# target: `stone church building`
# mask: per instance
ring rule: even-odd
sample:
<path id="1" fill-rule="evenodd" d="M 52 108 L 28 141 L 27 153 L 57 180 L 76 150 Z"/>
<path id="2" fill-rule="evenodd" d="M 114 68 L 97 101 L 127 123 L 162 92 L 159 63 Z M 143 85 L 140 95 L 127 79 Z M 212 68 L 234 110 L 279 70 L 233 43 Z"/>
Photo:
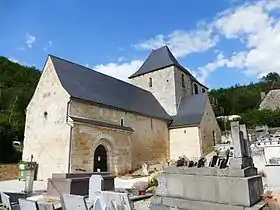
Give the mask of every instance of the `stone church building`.
<path id="1" fill-rule="evenodd" d="M 259 108 L 260 110 L 265 109 L 271 110 L 276 111 L 274 110 L 280 109 L 280 84 L 274 82 L 271 86 L 267 92 L 261 92 L 261 100 L 259 104 Z"/>
<path id="2" fill-rule="evenodd" d="M 220 131 L 207 95 L 207 87 L 197 81 L 188 70 L 181 66 L 171 53 L 167 46 L 153 50 L 139 70 L 129 77 L 130 83 L 125 82 L 98 72 L 67 60 L 51 55 L 47 57 L 42 73 L 34 94 L 26 110 L 26 123 L 23 156 L 23 160 L 28 160 L 33 154 L 33 159 L 39 164 L 38 171 L 38 179 L 45 179 L 50 177 L 53 172 L 102 171 L 109 171 L 113 174 L 118 175 L 124 174 L 136 169 L 145 162 L 152 163 L 165 163 L 182 155 L 196 159 L 212 151 L 214 143 L 220 140 Z"/>

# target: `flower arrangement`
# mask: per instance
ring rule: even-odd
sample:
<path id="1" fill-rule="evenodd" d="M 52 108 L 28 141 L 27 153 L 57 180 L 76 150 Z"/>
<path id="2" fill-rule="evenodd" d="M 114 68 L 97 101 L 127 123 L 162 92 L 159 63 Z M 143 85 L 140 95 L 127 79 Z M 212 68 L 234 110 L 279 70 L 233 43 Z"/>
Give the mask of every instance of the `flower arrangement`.
<path id="1" fill-rule="evenodd" d="M 137 181 L 139 182 L 135 182 L 132 187 L 132 188 L 138 191 L 140 195 L 146 194 L 145 193 L 146 189 L 149 187 L 149 183 L 146 181 Z"/>

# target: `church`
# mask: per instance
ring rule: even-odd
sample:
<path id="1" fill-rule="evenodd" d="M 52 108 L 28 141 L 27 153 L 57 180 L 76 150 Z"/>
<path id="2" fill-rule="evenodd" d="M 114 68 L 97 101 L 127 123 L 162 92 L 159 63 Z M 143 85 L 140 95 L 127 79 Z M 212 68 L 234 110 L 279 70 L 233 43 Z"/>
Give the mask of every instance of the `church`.
<path id="1" fill-rule="evenodd" d="M 197 80 L 187 69 L 180 65 L 166 45 L 158 49 L 153 50 L 139 69 L 129 77 L 129 82 L 125 82 L 70 61 L 51 55 L 47 57 L 41 76 L 33 96 L 26 110 L 26 119 L 23 156 L 23 160 L 29 160 L 32 154 L 34 161 L 38 162 L 38 179 L 45 179 L 50 178 L 52 173 L 108 171 L 115 175 L 122 175 L 137 169 L 144 163 L 152 164 L 159 163 L 166 163 L 171 160 L 175 160 L 180 156 L 184 155 L 192 159 L 197 159 L 211 152 L 215 143 L 220 141 L 221 133 L 218 125 L 207 94 L 208 88 Z"/>

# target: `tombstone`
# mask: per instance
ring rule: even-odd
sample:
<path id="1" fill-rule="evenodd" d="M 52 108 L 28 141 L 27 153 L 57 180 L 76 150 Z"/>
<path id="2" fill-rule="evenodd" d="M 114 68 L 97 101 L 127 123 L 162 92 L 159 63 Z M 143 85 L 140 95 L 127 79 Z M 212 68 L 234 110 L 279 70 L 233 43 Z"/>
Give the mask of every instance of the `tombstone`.
<path id="1" fill-rule="evenodd" d="M 230 162 L 230 167 L 239 169 L 243 169 L 250 166 L 254 166 L 252 158 L 250 156 L 247 151 L 247 143 L 245 143 L 244 136 L 243 132 L 241 131 L 240 130 L 239 122 L 237 121 L 235 122 L 231 122 L 231 130 L 232 140 L 234 148 L 234 155 Z"/>
<path id="2" fill-rule="evenodd" d="M 148 170 L 148 166 L 145 162 L 142 166 L 142 174 L 146 176 L 150 175 L 149 174 Z"/>
<path id="3" fill-rule="evenodd" d="M 100 175 L 92 175 L 89 180 L 89 200 L 93 202 L 97 197 L 100 193 L 100 192 L 103 188 L 103 182 L 104 180 L 102 176 Z"/>
<path id="4" fill-rule="evenodd" d="M 37 202 L 38 206 L 38 210 L 54 210 L 55 209 L 53 204 L 51 203 L 41 202 Z"/>
<path id="5" fill-rule="evenodd" d="M 20 207 L 21 210 L 38 210 L 38 207 L 36 202 L 34 201 L 23 199 L 19 199 L 19 203 Z"/>
<path id="6" fill-rule="evenodd" d="M 98 196 L 94 202 L 93 209 L 94 210 L 106 210 L 107 209 L 106 204 L 103 203 L 99 197 Z"/>
<path id="7" fill-rule="evenodd" d="M 76 195 L 67 194 L 63 194 L 62 196 L 65 207 L 65 210 L 88 210 L 86 203 L 85 198 L 84 196 Z"/>
<path id="8" fill-rule="evenodd" d="M 189 161 L 188 166 L 189 167 L 193 167 L 194 165 L 194 161 Z"/>
<path id="9" fill-rule="evenodd" d="M 185 159 L 184 158 L 180 157 L 178 161 L 177 159 L 176 165 L 177 167 L 181 167 L 185 165 Z"/>
<path id="10" fill-rule="evenodd" d="M 198 166 L 198 168 L 206 166 L 205 165 L 205 160 L 206 159 L 202 158 L 198 160 L 197 168 Z"/>
<path id="11" fill-rule="evenodd" d="M 251 157 L 251 150 L 250 146 L 249 137 L 246 127 L 246 125 L 245 124 L 241 124 L 240 126 L 240 130 L 243 134 L 244 143 L 245 151 L 244 156 L 247 157 Z"/>
<path id="12" fill-rule="evenodd" d="M 209 164 L 210 167 L 214 167 L 217 163 L 218 159 L 218 155 L 214 155 L 212 158 L 212 159 Z"/>
<path id="13" fill-rule="evenodd" d="M 103 202 L 106 203 L 106 210 L 132 210 L 134 206 L 133 205 L 128 196 L 128 194 L 124 193 L 120 193 L 108 191 L 102 191 L 100 197 Z"/>

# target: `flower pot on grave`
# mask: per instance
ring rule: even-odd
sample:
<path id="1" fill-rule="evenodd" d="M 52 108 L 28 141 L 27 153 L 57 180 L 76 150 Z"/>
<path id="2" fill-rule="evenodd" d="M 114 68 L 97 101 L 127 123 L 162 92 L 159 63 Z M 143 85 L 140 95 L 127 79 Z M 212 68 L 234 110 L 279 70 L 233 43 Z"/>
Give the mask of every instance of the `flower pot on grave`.
<path id="1" fill-rule="evenodd" d="M 139 195 L 145 195 L 145 190 L 139 190 Z"/>

